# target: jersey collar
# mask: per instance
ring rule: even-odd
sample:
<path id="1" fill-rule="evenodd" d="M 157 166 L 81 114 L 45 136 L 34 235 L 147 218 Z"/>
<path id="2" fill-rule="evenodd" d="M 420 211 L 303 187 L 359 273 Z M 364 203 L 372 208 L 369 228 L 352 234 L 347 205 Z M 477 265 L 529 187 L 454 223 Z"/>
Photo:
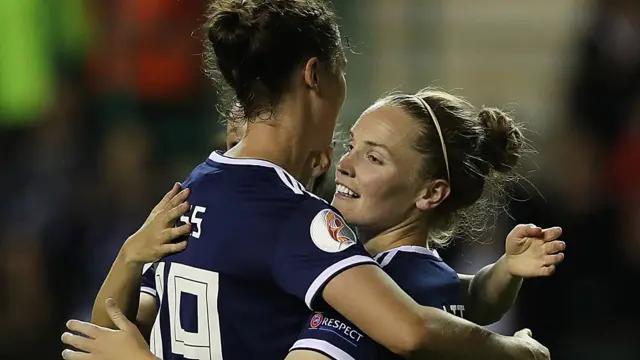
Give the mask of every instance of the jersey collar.
<path id="1" fill-rule="evenodd" d="M 376 261 L 383 256 L 388 253 L 404 252 L 419 253 L 436 257 L 436 258 L 440 259 L 440 257 L 436 250 L 425 247 L 419 246 L 415 246 L 405 245 L 401 246 L 387 250 L 381 253 L 377 254 L 374 258 Z"/>
<path id="2" fill-rule="evenodd" d="M 234 158 L 223 155 L 222 153 L 217 151 L 213 151 L 210 155 L 208 159 L 214 162 L 223 164 L 234 165 L 242 165 L 257 166 L 269 168 L 284 172 L 287 175 L 293 180 L 300 184 L 295 178 L 284 169 L 276 164 L 266 160 L 251 158 Z M 301 188 L 304 189 L 304 186 L 301 185 Z"/>

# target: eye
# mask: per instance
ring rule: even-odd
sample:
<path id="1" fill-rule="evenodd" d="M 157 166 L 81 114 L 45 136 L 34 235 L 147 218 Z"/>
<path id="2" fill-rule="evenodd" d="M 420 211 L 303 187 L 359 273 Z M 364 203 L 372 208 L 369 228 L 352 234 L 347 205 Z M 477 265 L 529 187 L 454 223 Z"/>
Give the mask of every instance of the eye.
<path id="1" fill-rule="evenodd" d="M 345 147 L 346 152 L 349 152 L 353 150 L 353 145 L 351 144 L 344 144 L 344 149 Z"/>
<path id="2" fill-rule="evenodd" d="M 367 155 L 367 159 L 371 162 L 377 165 L 382 165 L 382 161 L 379 158 L 372 154 L 368 154 L 370 155 Z"/>

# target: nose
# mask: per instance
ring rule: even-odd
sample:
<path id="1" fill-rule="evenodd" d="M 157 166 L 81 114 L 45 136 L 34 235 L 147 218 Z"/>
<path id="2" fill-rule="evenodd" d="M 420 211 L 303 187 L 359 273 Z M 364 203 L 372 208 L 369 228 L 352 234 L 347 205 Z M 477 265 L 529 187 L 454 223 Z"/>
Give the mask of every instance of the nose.
<path id="1" fill-rule="evenodd" d="M 336 169 L 338 173 L 344 176 L 352 178 L 355 176 L 355 169 L 352 163 L 350 153 L 346 153 L 348 154 L 343 155 L 340 160 L 336 166 Z"/>

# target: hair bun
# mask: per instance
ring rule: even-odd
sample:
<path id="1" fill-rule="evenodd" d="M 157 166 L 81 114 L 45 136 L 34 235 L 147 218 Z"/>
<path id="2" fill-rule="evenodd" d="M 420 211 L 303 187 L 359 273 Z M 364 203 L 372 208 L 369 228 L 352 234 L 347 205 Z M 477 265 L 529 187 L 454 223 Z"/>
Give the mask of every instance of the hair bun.
<path id="1" fill-rule="evenodd" d="M 240 63 L 249 50 L 253 33 L 253 14 L 256 7 L 252 1 L 246 0 L 219 0 L 211 2 L 209 6 L 210 19 L 208 21 L 208 29 L 207 36 L 215 53 L 221 69 L 234 68 Z M 226 79 L 232 83 L 236 82 L 235 79 Z"/>
<path id="2" fill-rule="evenodd" d="M 494 108 L 482 108 L 478 115 L 478 120 L 485 130 L 485 136 L 480 145 L 480 151 L 482 159 L 488 163 L 495 171 L 505 173 L 511 171 L 517 165 L 522 153 L 524 145 L 524 138 L 519 128 L 512 118 L 501 110 Z"/>
<path id="3" fill-rule="evenodd" d="M 219 32 L 229 35 L 238 35 L 241 31 L 251 27 L 252 17 L 252 10 L 254 7 L 252 3 L 248 1 L 237 1 L 214 1 L 212 6 L 216 6 L 217 13 L 215 17 L 214 22 L 217 26 Z"/>

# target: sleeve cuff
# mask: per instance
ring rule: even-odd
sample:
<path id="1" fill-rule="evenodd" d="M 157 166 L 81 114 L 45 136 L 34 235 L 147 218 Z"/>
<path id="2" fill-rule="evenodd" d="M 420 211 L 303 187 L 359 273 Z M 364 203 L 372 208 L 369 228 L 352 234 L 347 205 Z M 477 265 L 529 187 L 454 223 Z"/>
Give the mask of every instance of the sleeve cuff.
<path id="1" fill-rule="evenodd" d="M 327 268 L 315 278 L 309 287 L 305 295 L 305 304 L 313 311 L 312 304 L 318 293 L 324 286 L 327 283 L 334 277 L 346 270 L 353 267 L 365 264 L 372 264 L 378 266 L 378 264 L 370 257 L 362 255 L 354 255 L 337 262 Z"/>
<path id="2" fill-rule="evenodd" d="M 314 351 L 322 354 L 334 360 L 356 360 L 351 355 L 332 344 L 328 342 L 323 340 L 313 339 L 298 339 L 294 344 L 289 351 L 298 350 L 305 350 Z"/>
<path id="3" fill-rule="evenodd" d="M 140 292 L 143 292 L 151 295 L 155 297 L 157 296 L 157 291 L 154 289 L 146 286 L 142 286 L 140 289 Z"/>

